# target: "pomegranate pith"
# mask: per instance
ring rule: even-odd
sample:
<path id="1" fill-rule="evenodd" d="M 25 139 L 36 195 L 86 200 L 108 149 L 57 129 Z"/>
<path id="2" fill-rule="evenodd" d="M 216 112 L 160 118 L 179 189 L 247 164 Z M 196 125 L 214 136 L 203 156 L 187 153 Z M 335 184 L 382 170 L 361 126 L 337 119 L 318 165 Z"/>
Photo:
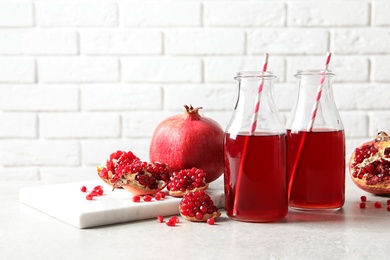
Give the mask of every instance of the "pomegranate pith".
<path id="1" fill-rule="evenodd" d="M 382 195 L 390 194 L 390 137 L 384 132 L 379 132 L 375 139 L 365 143 L 356 148 L 352 154 L 349 164 L 350 175 L 354 183 L 360 188 L 373 194 Z"/>
<path id="2" fill-rule="evenodd" d="M 196 108 L 185 105 L 185 114 L 172 116 L 162 121 L 156 128 L 153 134 L 150 145 L 149 153 L 151 161 L 161 161 L 166 163 L 170 166 L 172 170 L 177 172 L 183 169 L 195 167 L 202 169 L 207 173 L 206 179 L 206 183 L 210 183 L 222 175 L 224 166 L 223 157 L 223 144 L 224 132 L 219 124 L 215 121 L 199 114 L 200 107 Z"/>

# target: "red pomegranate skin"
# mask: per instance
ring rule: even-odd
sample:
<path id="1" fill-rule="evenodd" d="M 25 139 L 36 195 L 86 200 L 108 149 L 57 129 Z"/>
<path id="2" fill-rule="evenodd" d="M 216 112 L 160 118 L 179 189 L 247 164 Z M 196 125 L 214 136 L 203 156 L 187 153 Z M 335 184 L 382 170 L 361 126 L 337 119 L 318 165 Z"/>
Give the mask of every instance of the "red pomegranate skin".
<path id="1" fill-rule="evenodd" d="M 222 175 L 224 166 L 223 157 L 223 146 L 224 132 L 221 127 L 217 122 L 210 118 L 200 116 L 198 112 L 200 108 L 196 108 L 185 106 L 186 109 L 184 114 L 169 117 L 161 122 L 156 128 L 153 135 L 150 146 L 149 153 L 150 160 L 164 162 L 168 164 L 172 171 L 177 171 L 194 167 L 201 169 L 206 173 L 206 183 L 210 183 Z"/>

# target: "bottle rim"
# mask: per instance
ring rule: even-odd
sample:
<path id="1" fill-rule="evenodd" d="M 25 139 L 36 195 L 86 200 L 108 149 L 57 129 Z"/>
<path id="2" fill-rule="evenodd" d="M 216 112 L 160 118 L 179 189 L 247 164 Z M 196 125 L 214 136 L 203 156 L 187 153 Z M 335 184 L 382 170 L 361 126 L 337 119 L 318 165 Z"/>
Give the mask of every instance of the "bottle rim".
<path id="1" fill-rule="evenodd" d="M 233 78 L 236 80 L 242 79 L 243 78 L 247 79 L 252 78 L 262 78 L 265 80 L 276 79 L 277 77 L 272 73 L 274 72 L 268 71 L 264 72 L 260 71 L 239 71 L 235 77 Z"/>
<path id="2" fill-rule="evenodd" d="M 297 72 L 294 76 L 298 78 L 298 77 L 305 76 L 321 76 L 324 72 L 324 70 L 322 69 L 308 69 L 306 70 L 297 70 Z M 325 73 L 325 77 L 332 77 L 336 74 L 333 74 L 331 70 L 326 70 Z"/>

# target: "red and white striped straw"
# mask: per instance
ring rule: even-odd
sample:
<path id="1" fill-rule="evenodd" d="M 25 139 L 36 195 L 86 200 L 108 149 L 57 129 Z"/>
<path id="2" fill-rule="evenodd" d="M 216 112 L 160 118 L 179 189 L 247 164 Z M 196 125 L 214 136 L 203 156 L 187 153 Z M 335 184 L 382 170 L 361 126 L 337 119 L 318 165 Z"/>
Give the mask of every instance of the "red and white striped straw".
<path id="1" fill-rule="evenodd" d="M 321 78 L 319 84 L 317 88 L 317 92 L 315 101 L 312 111 L 311 116 L 307 130 L 307 131 L 311 132 L 313 128 L 314 123 L 316 116 L 318 108 L 318 105 L 321 97 L 323 84 L 325 80 L 325 75 L 328 69 L 328 65 L 329 65 L 332 54 L 331 52 L 327 52 L 325 65 L 322 72 L 321 73 Z"/>
<path id="2" fill-rule="evenodd" d="M 260 100 L 261 94 L 263 90 L 264 82 L 264 78 L 261 78 L 261 83 L 259 84 L 257 93 L 256 97 L 256 101 L 253 112 L 250 129 L 249 134 L 249 135 L 253 135 L 257 125 L 257 118 L 260 107 Z M 262 72 L 266 72 L 267 70 L 269 53 L 265 53 L 264 56 L 264 61 L 263 65 Z"/>

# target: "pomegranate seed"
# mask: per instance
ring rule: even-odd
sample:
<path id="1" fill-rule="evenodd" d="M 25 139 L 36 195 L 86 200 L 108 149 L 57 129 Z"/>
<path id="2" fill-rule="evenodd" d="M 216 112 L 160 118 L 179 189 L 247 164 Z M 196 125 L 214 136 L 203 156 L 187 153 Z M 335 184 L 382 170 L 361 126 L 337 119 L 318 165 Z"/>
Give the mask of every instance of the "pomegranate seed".
<path id="1" fill-rule="evenodd" d="M 387 205 L 390 205 L 390 199 L 388 200 L 387 201 Z"/>
<path id="2" fill-rule="evenodd" d="M 176 226 L 176 221 L 175 220 L 171 220 L 171 219 L 167 221 L 166 224 L 168 226 Z"/>
<path id="3" fill-rule="evenodd" d="M 160 223 L 163 223 L 164 221 L 164 219 L 162 215 L 158 215 L 157 217 L 157 221 Z"/>
<path id="4" fill-rule="evenodd" d="M 91 191 L 89 195 L 95 196 L 99 196 L 98 192 L 96 191 Z"/>
<path id="5" fill-rule="evenodd" d="M 366 202 L 367 198 L 366 196 L 361 196 L 360 198 L 362 202 Z"/>
<path id="6" fill-rule="evenodd" d="M 381 202 L 375 202 L 374 204 L 375 208 L 381 208 L 382 206 Z"/>
<path id="7" fill-rule="evenodd" d="M 169 220 L 169 221 L 173 221 L 177 223 L 181 222 L 180 221 L 180 219 L 176 216 L 172 216 Z"/>
<path id="8" fill-rule="evenodd" d="M 387 206 L 387 211 L 390 211 L 390 205 Z"/>
<path id="9" fill-rule="evenodd" d="M 361 209 L 362 207 L 362 209 L 366 207 L 366 204 L 363 202 L 362 201 L 359 205 Z"/>
<path id="10" fill-rule="evenodd" d="M 150 202 L 151 201 L 153 197 L 150 195 L 145 195 L 144 194 L 143 199 L 145 202 Z"/>
<path id="11" fill-rule="evenodd" d="M 165 193 L 161 191 L 159 192 L 155 195 L 159 195 L 161 198 L 162 199 L 166 198 L 165 197 Z"/>
<path id="12" fill-rule="evenodd" d="M 207 220 L 207 224 L 212 225 L 216 224 L 215 223 L 215 222 L 214 218 L 208 218 Z"/>
<path id="13" fill-rule="evenodd" d="M 94 196 L 90 194 L 86 196 L 86 199 L 89 200 L 93 200 Z"/>
<path id="14" fill-rule="evenodd" d="M 204 215 L 203 212 L 199 211 L 195 213 L 195 218 L 199 220 L 202 220 Z"/>
<path id="15" fill-rule="evenodd" d="M 157 193 L 155 196 L 155 199 L 158 201 L 162 200 L 163 198 L 162 199 L 161 194 Z"/>
<path id="16" fill-rule="evenodd" d="M 134 201 L 132 202 L 140 202 L 141 197 L 138 195 L 134 195 L 136 196 L 133 196 L 132 200 Z"/>
<path id="17" fill-rule="evenodd" d="M 97 185 L 99 186 L 94 187 L 94 190 L 103 190 L 103 187 L 101 185 Z"/>
<path id="18" fill-rule="evenodd" d="M 79 189 L 83 192 L 86 192 L 87 190 L 86 186 L 83 186 Z"/>

